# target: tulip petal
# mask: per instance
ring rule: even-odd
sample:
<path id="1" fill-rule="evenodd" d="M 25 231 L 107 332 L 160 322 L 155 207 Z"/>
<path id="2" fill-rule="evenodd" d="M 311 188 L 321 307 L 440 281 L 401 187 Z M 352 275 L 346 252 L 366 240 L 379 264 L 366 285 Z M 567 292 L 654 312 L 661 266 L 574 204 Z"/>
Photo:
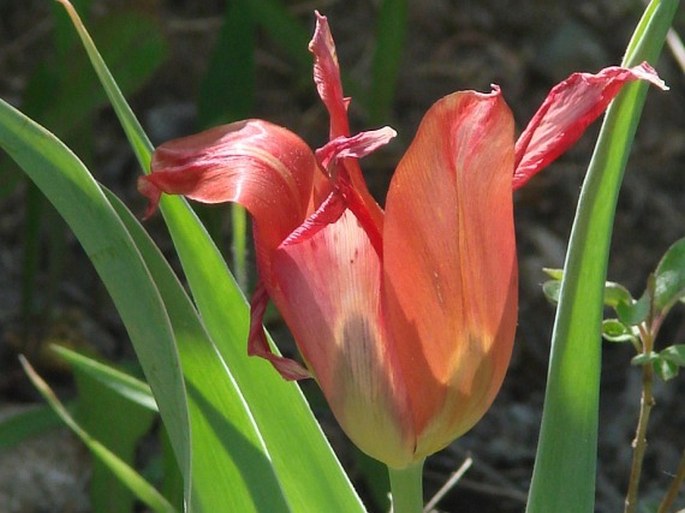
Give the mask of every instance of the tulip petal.
<path id="1" fill-rule="evenodd" d="M 347 111 L 350 99 L 344 98 L 336 49 L 326 17 L 315 11 L 316 19 L 316 28 L 312 39 L 309 44 L 309 50 L 314 56 L 313 77 L 320 97 L 329 112 L 330 120 L 330 139 L 342 136 L 348 136 L 350 132 Z"/>
<path id="2" fill-rule="evenodd" d="M 639 79 L 647 81 L 662 89 L 667 88 L 654 69 L 646 62 L 632 68 L 611 67 L 601 70 L 598 74 L 575 73 L 552 89 L 516 143 L 516 154 L 513 186 L 515 190 L 521 187 L 537 173 L 561 155 L 580 138 L 585 130 L 604 110 L 625 84 Z"/>
<path id="3" fill-rule="evenodd" d="M 272 297 L 289 327 L 308 366 L 312 370 L 336 417 L 349 437 L 366 453 L 389 464 L 400 467 L 411 463 L 414 441 L 404 386 L 397 372 L 396 358 L 388 344 L 384 322 L 380 315 L 380 261 L 368 237 L 352 212 L 347 209 L 336 221 L 304 237 L 291 238 L 274 255 L 273 268 L 277 282 Z"/>
<path id="4" fill-rule="evenodd" d="M 441 99 L 426 114 L 411 145 L 400 163 L 391 183 L 387 199 L 384 233 L 384 303 L 386 318 L 407 385 L 417 435 L 417 458 L 435 452 L 472 427 L 488 408 L 501 384 L 511 355 L 517 313 L 517 275 L 511 182 L 514 156 L 512 116 L 496 87 L 492 93 L 460 92 Z"/>
<path id="5" fill-rule="evenodd" d="M 276 354 L 272 350 L 266 338 L 263 325 L 263 319 L 269 299 L 264 283 L 260 281 L 257 285 L 253 294 L 250 304 L 250 326 L 248 338 L 248 355 L 261 357 L 269 361 L 285 380 L 295 380 L 304 379 L 312 377 L 311 373 L 296 361 Z"/>
<path id="6" fill-rule="evenodd" d="M 315 154 L 322 168 L 328 170 L 329 166 L 333 167 L 338 159 L 347 158 L 361 159 L 391 141 L 397 134 L 395 130 L 387 126 L 379 129 L 361 132 L 352 137 L 340 136 L 330 141 L 322 147 L 316 150 Z"/>
<path id="7" fill-rule="evenodd" d="M 314 35 L 309 45 L 309 50 L 314 54 L 314 80 L 320 97 L 329 112 L 330 122 L 330 136 L 331 142 L 340 137 L 348 137 L 350 133 L 349 122 L 347 114 L 350 98 L 343 97 L 343 91 L 335 46 L 326 17 L 316 12 L 316 26 Z M 382 210 L 368 190 L 361 170 L 355 158 L 345 158 L 341 156 L 340 160 L 332 174 L 341 177 L 349 182 L 357 200 L 364 204 L 364 211 L 375 226 L 374 231 L 382 234 L 383 216 Z"/>
<path id="8" fill-rule="evenodd" d="M 255 222 L 255 237 L 259 246 L 267 251 L 275 249 L 309 214 L 312 207 L 313 183 L 316 175 L 323 175 L 310 148 L 298 136 L 283 128 L 261 120 L 248 120 L 214 128 L 198 134 L 164 143 L 154 153 L 151 167 L 152 173 L 139 179 L 139 190 L 150 199 L 149 213 L 156 208 L 161 193 L 180 194 L 205 203 L 238 202 L 249 210 Z"/>

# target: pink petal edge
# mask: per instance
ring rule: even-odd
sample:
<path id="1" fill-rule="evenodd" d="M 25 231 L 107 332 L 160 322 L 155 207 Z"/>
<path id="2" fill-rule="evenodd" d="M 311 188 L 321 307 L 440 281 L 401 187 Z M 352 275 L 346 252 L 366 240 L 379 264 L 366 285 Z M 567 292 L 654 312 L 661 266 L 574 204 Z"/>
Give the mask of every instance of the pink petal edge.
<path id="1" fill-rule="evenodd" d="M 347 116 L 347 108 L 351 99 L 343 97 L 343 92 L 337 55 L 335 46 L 326 17 L 315 11 L 316 19 L 316 26 L 314 34 L 309 44 L 308 49 L 314 56 L 313 77 L 320 97 L 329 112 L 330 120 L 330 138 L 349 135 L 349 122 Z"/>
<path id="2" fill-rule="evenodd" d="M 596 74 L 582 73 L 575 73 L 553 88 L 516 142 L 516 154 L 513 184 L 514 191 L 523 186 L 537 173 L 557 158 L 578 140 L 589 125 L 604 112 L 610 102 L 620 91 L 624 84 L 637 80 L 644 80 L 664 90 L 668 88 L 649 64 L 645 62 L 632 68 L 608 67 Z"/>
<path id="3" fill-rule="evenodd" d="M 296 361 L 273 353 L 265 335 L 263 324 L 263 319 L 269 299 L 269 296 L 263 283 L 260 281 L 256 287 L 250 302 L 250 325 L 248 339 L 248 356 L 258 356 L 268 360 L 284 379 L 289 380 L 298 380 L 312 377 L 311 373 L 299 363 Z"/>
<path id="4" fill-rule="evenodd" d="M 333 168 L 338 159 L 345 158 L 354 158 L 359 159 L 364 157 L 381 147 L 389 143 L 398 133 L 388 125 L 379 129 L 361 132 L 351 137 L 343 136 L 337 137 L 315 151 L 316 158 L 322 168 L 328 171 Z"/>

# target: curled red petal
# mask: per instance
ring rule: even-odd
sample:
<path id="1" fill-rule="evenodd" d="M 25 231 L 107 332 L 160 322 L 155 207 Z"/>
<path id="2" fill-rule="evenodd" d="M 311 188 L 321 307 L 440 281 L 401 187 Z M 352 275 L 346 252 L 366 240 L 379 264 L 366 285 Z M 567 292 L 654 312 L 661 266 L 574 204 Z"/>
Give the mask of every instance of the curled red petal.
<path id="1" fill-rule="evenodd" d="M 603 69 L 598 74 L 575 73 L 552 89 L 516 143 L 516 154 L 513 186 L 515 190 L 527 183 L 534 175 L 561 155 L 578 140 L 587 127 L 603 112 L 625 84 L 637 80 L 645 80 L 662 89 L 667 88 L 654 69 L 646 62 L 632 68 L 612 67 Z"/>
<path id="2" fill-rule="evenodd" d="M 138 177 L 137 188 L 140 193 L 148 199 L 148 204 L 145 212 L 142 219 L 146 220 L 152 216 L 157 210 L 161 197 L 162 191 L 152 182 L 148 180 L 145 176 Z"/>
<path id="3" fill-rule="evenodd" d="M 350 132 L 347 111 L 350 99 L 344 97 L 340 76 L 339 66 L 335 46 L 326 17 L 316 11 L 317 22 L 314 34 L 308 48 L 314 54 L 314 80 L 319 94 L 329 113 L 330 119 L 330 140 L 342 136 L 349 136 Z M 365 214 L 375 226 L 374 232 L 382 233 L 383 217 L 382 210 L 368 190 L 359 166 L 355 159 L 347 159 L 340 162 L 338 171 L 347 175 L 351 186 L 354 190 L 354 195 L 364 206 Z"/>
<path id="4" fill-rule="evenodd" d="M 300 243 L 309 239 L 314 236 L 321 230 L 325 228 L 330 224 L 334 223 L 341 217 L 348 207 L 342 195 L 337 191 L 333 191 L 324 201 L 316 212 L 310 216 L 307 220 L 295 230 L 282 242 L 281 247 Z"/>
<path id="5" fill-rule="evenodd" d="M 198 134 L 168 142 L 155 149 L 151 166 L 152 173 L 139 179 L 139 190 L 150 199 L 149 211 L 155 207 L 161 193 L 179 194 L 204 203 L 237 202 L 249 210 L 255 222 L 255 236 L 258 240 L 258 245 L 266 251 L 274 250 L 317 206 L 312 199 L 315 174 L 322 175 L 313 153 L 304 141 L 288 130 L 262 120 L 248 120 L 214 128 Z"/>
<path id="6" fill-rule="evenodd" d="M 261 357 L 269 361 L 278 372 L 287 380 L 295 380 L 304 379 L 312 377 L 310 372 L 300 364 L 294 360 L 275 354 L 272 350 L 266 338 L 263 325 L 263 319 L 269 299 L 264 283 L 260 281 L 257 285 L 253 294 L 250 304 L 250 326 L 248 338 L 248 355 Z"/>
<path id="7" fill-rule="evenodd" d="M 309 44 L 309 50 L 314 56 L 313 77 L 320 97 L 329 112 L 330 120 L 330 138 L 349 135 L 349 123 L 347 115 L 347 108 L 349 104 L 349 98 L 344 98 L 336 49 L 326 17 L 315 11 L 316 19 L 316 28 L 312 39 Z"/>
<path id="8" fill-rule="evenodd" d="M 382 146 L 390 142 L 398 133 L 388 125 L 379 129 L 361 132 L 351 137 L 343 136 L 336 137 L 315 152 L 316 157 L 323 169 L 329 170 L 329 168 L 334 166 L 338 159 L 347 158 L 354 158 L 359 159 L 368 155 Z"/>

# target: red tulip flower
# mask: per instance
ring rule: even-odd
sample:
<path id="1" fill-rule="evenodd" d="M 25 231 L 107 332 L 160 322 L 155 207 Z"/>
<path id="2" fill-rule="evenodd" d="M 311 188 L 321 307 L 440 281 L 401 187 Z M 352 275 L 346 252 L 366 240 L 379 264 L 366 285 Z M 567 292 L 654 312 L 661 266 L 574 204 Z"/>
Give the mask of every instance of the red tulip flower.
<path id="1" fill-rule="evenodd" d="M 517 266 L 512 193 L 572 145 L 626 83 L 640 78 L 664 87 L 648 63 L 629 69 L 612 66 L 595 75 L 576 73 L 555 87 L 515 143 L 513 117 L 497 86 L 488 93 L 460 91 L 440 99 L 428 110 L 392 179 L 383 211 L 369 193 L 357 161 L 396 135 L 390 127 L 351 135 L 334 44 L 325 17 L 317 14 L 317 27 L 309 48 L 314 55 L 314 81 L 330 116 L 330 142 L 315 152 L 291 131 L 262 120 L 241 121 L 163 144 L 154 153 L 151 174 L 140 178 L 139 190 L 150 199 L 147 216 L 156 209 L 161 193 L 180 194 L 203 203 L 238 202 L 252 214 L 259 280 L 252 302 L 248 353 L 268 359 L 286 379 L 315 377 L 344 431 L 365 452 L 394 468 L 404 468 L 439 450 L 471 428 L 488 409 L 500 387 L 510 359 L 517 320 Z M 268 299 L 275 303 L 293 334 L 305 365 L 273 353 L 264 336 L 262 319 Z"/>

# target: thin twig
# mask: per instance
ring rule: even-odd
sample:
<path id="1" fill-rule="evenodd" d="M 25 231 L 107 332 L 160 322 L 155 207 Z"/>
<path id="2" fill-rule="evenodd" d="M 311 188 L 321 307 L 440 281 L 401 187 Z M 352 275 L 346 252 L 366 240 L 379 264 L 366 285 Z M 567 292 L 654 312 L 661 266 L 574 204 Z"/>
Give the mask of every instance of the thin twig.
<path id="1" fill-rule="evenodd" d="M 456 484 L 471 466 L 473 462 L 473 460 L 469 455 L 462 464 L 450 477 L 447 481 L 436 493 L 424 507 L 424 513 L 430 512 L 438 503 Z"/>
<path id="2" fill-rule="evenodd" d="M 652 391 L 654 375 L 652 364 L 649 362 L 642 365 L 642 389 L 640 409 L 638 423 L 635 437 L 632 443 L 634 449 L 630 474 L 628 491 L 626 496 L 624 513 L 635 513 L 637 506 L 637 499 L 642 467 L 647 444 L 646 433 L 650 414 L 655 402 Z M 654 338 L 654 334 L 647 329 L 643 337 L 643 354 L 648 354 L 653 350 Z"/>
<path id="3" fill-rule="evenodd" d="M 668 513 L 668 511 L 678 496 L 679 490 L 685 481 L 685 450 L 683 450 L 677 471 L 671 483 L 667 492 L 658 509 L 657 513 Z"/>

